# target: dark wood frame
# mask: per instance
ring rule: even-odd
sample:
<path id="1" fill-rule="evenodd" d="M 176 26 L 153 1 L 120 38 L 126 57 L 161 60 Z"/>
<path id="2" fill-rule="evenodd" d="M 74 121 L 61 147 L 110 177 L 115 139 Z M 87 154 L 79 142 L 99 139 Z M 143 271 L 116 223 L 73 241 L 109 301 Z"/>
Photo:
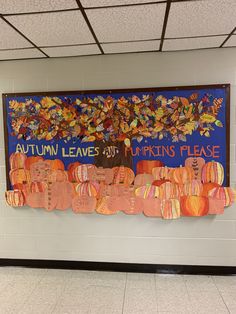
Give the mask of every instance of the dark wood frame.
<path id="1" fill-rule="evenodd" d="M 2 94 L 3 102 L 3 111 L 4 133 L 5 153 L 6 173 L 6 177 L 7 189 L 10 189 L 10 185 L 9 174 L 10 168 L 8 154 L 8 140 L 7 115 L 6 98 L 10 96 L 10 97 L 33 96 L 56 96 L 76 94 L 104 94 L 136 92 L 152 92 L 187 90 L 195 89 L 193 90 L 208 89 L 225 88 L 226 92 L 226 174 L 225 172 L 227 186 L 231 185 L 230 184 L 230 84 L 215 84 L 211 85 L 182 86 L 168 87 L 137 88 L 127 89 L 118 89 L 100 90 L 66 91 L 58 91 L 40 92 L 18 93 L 6 93 Z"/>

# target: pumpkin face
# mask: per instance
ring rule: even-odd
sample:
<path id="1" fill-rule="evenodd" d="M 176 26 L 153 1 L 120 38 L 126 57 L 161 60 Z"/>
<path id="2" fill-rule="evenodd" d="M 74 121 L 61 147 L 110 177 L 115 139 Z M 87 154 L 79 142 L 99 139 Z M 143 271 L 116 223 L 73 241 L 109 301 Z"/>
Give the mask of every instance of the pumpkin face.
<path id="1" fill-rule="evenodd" d="M 205 164 L 205 160 L 203 158 L 199 157 L 190 157 L 185 160 L 185 166 L 192 168 L 194 172 L 194 179 L 197 180 L 201 180 L 202 170 L 202 169 Z"/>
<path id="2" fill-rule="evenodd" d="M 98 184 L 100 183 L 89 181 L 91 182 L 88 182 L 80 183 L 75 186 L 75 190 L 78 195 L 81 196 L 91 196 L 96 197 L 98 194 L 100 185 Z"/>
<path id="3" fill-rule="evenodd" d="M 210 191 L 214 189 L 215 188 L 220 187 L 220 185 L 216 183 L 210 182 L 208 183 L 203 183 L 203 189 L 201 195 L 202 196 L 208 197 Z"/>
<path id="4" fill-rule="evenodd" d="M 37 161 L 42 161 L 44 160 L 43 157 L 37 156 L 29 156 L 31 157 L 27 157 L 25 161 L 25 169 L 30 170 L 31 165 L 34 163 L 39 162 Z"/>
<path id="5" fill-rule="evenodd" d="M 202 181 L 203 183 L 207 183 L 211 182 L 216 183 L 220 185 L 222 185 L 224 180 L 224 169 L 221 163 L 213 161 L 211 162 L 206 163 L 202 169 Z"/>
<path id="6" fill-rule="evenodd" d="M 227 207 L 233 204 L 234 200 L 234 195 L 232 189 L 228 187 L 219 187 L 217 188 L 212 189 L 214 190 L 209 191 L 209 196 L 217 199 L 220 200 L 224 201 L 224 206 Z"/>
<path id="7" fill-rule="evenodd" d="M 12 185 L 21 184 L 29 183 L 30 181 L 30 172 L 28 170 L 22 169 L 13 169 L 15 170 L 11 170 L 9 174 L 10 178 L 10 181 Z"/>
<path id="8" fill-rule="evenodd" d="M 184 216 L 203 216 L 208 214 L 209 208 L 209 202 L 208 198 L 200 196 L 183 196 L 180 198 L 181 210 L 181 214 Z"/>
<path id="9" fill-rule="evenodd" d="M 169 199 L 173 198 L 174 199 L 179 198 L 180 194 L 180 190 L 178 185 L 174 183 L 170 182 L 167 182 L 163 184 L 159 187 L 160 193 L 160 198 L 163 199 Z"/>
<path id="10" fill-rule="evenodd" d="M 160 191 L 159 187 L 154 186 L 150 185 L 151 186 L 144 186 L 140 187 L 135 190 L 135 195 L 138 197 L 145 198 L 143 199 L 150 198 L 158 198 L 160 195 Z"/>
<path id="11" fill-rule="evenodd" d="M 145 216 L 150 217 L 161 217 L 161 203 L 160 199 L 156 198 L 154 199 L 150 199 L 146 198 L 145 200 L 144 198 L 142 202 L 143 206 L 143 212 Z"/>
<path id="12" fill-rule="evenodd" d="M 216 215 L 221 214 L 225 213 L 224 212 L 224 208 L 225 204 L 224 200 L 217 199 L 212 197 L 207 198 L 209 199 L 209 209 L 208 214 Z"/>
<path id="13" fill-rule="evenodd" d="M 152 169 L 152 174 L 155 180 L 169 180 L 171 176 L 171 171 L 175 168 L 163 167 L 156 167 Z"/>
<path id="14" fill-rule="evenodd" d="M 25 198 L 23 192 L 19 190 L 15 190 L 11 191 L 6 191 L 5 194 L 5 198 L 8 205 L 12 207 L 20 207 L 24 206 L 25 202 Z"/>
<path id="15" fill-rule="evenodd" d="M 77 166 L 74 171 L 75 174 L 75 178 L 77 182 L 84 182 L 89 181 L 89 176 L 91 176 L 91 173 L 94 172 L 95 174 L 96 170 L 96 166 L 95 166 L 91 164 L 83 164 L 78 166 Z"/>
<path id="16" fill-rule="evenodd" d="M 64 164 L 61 160 L 57 159 L 53 159 L 55 160 L 45 160 L 46 163 L 50 166 L 51 170 L 65 170 Z"/>
<path id="17" fill-rule="evenodd" d="M 96 205 L 97 202 L 95 197 L 91 196 L 81 196 L 77 195 L 73 198 L 72 203 L 72 209 L 74 213 L 92 213 L 95 211 Z"/>
<path id="18" fill-rule="evenodd" d="M 180 207 L 180 203 L 178 199 L 165 199 L 167 200 L 162 200 L 161 205 L 161 210 L 162 218 L 165 219 L 175 219 L 180 218 L 180 212 L 181 214 Z"/>
<path id="19" fill-rule="evenodd" d="M 192 180 L 193 180 L 194 176 L 194 172 L 192 168 L 188 167 L 178 167 L 180 168 L 176 168 L 171 172 L 172 180 L 173 182 L 181 185 L 186 183 Z"/>
<path id="20" fill-rule="evenodd" d="M 137 175 L 136 176 L 134 181 L 134 185 L 139 186 L 145 185 L 149 185 L 153 183 L 154 179 L 152 175 L 150 174 L 139 174 Z"/>
<path id="21" fill-rule="evenodd" d="M 139 174 L 144 174 L 144 173 L 148 174 L 152 174 L 152 172 L 153 168 L 158 167 L 163 167 L 164 165 L 164 163 L 158 160 L 141 160 L 143 161 L 138 161 L 137 164 L 136 173 Z"/>
<path id="22" fill-rule="evenodd" d="M 96 181 L 103 182 L 108 185 L 112 183 L 114 178 L 114 174 L 113 169 L 109 168 L 105 168 L 99 167 L 94 170 L 96 171 L 89 169 L 88 174 L 89 180 L 92 181 Z"/>
<path id="23" fill-rule="evenodd" d="M 11 170 L 18 169 L 23 169 L 25 166 L 25 162 L 27 157 L 24 153 L 18 152 L 14 153 L 13 152 L 10 156 L 9 163 L 10 161 L 10 166 Z"/>
<path id="24" fill-rule="evenodd" d="M 116 167 L 112 168 L 114 173 L 114 179 L 113 183 L 116 184 L 120 184 L 131 185 L 134 180 L 135 176 L 133 170 L 127 167 L 122 166 L 120 167 Z"/>
<path id="25" fill-rule="evenodd" d="M 203 186 L 200 180 L 192 180 L 192 181 L 185 184 L 184 185 L 183 190 L 183 194 L 186 195 L 190 195 L 188 196 L 194 195 L 198 196 L 202 195 L 203 190 Z"/>
<path id="26" fill-rule="evenodd" d="M 73 162 L 75 163 L 70 163 L 67 168 L 68 178 L 69 181 L 73 183 L 76 182 L 75 171 L 76 167 L 80 165 L 82 163 L 78 162 Z"/>

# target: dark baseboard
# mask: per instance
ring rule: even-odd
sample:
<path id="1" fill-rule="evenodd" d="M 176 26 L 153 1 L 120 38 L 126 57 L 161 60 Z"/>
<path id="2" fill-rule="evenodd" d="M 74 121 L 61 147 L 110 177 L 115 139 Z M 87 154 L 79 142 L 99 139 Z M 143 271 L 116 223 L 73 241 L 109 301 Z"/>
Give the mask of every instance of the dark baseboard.
<path id="1" fill-rule="evenodd" d="M 0 259 L 0 267 L 8 266 L 23 267 L 38 268 L 61 269 L 71 269 L 84 270 L 103 271 L 126 272 L 156 273 L 167 274 L 182 274 L 205 275 L 217 275 L 221 276 L 226 275 L 236 275 L 236 266 L 209 266 L 187 265 L 171 265 L 149 264 L 127 263 L 96 262 L 84 261 L 51 260 L 44 260 L 22 259 Z"/>

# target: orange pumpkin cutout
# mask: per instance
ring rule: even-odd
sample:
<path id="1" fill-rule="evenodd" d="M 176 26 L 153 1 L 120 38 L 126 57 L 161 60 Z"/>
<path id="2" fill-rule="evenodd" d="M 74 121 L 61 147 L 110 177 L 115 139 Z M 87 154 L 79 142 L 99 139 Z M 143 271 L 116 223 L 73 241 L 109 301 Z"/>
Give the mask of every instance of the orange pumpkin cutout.
<path id="1" fill-rule="evenodd" d="M 72 209 L 74 213 L 93 213 L 95 210 L 97 201 L 95 197 L 91 196 L 81 196 L 77 195 L 73 198 L 72 203 Z"/>
<path id="2" fill-rule="evenodd" d="M 135 190 L 135 195 L 138 197 L 145 198 L 143 199 L 150 198 L 158 198 L 160 195 L 160 188 L 155 186 L 150 185 L 148 186 L 144 186 L 140 187 Z"/>
<path id="3" fill-rule="evenodd" d="M 175 219 L 180 218 L 181 211 L 180 210 L 180 203 L 178 199 L 164 199 L 166 200 L 162 200 L 161 205 L 161 214 L 163 219 Z"/>
<path id="4" fill-rule="evenodd" d="M 23 169 L 25 166 L 25 162 L 27 157 L 24 153 L 18 152 L 16 152 L 11 154 L 9 160 L 10 164 L 10 168 L 11 170 L 18 169 Z"/>
<path id="5" fill-rule="evenodd" d="M 96 210 L 97 213 L 105 215 L 112 215 L 117 213 L 117 210 L 113 208 L 109 208 L 108 205 L 110 196 L 109 198 L 109 196 L 105 196 L 98 200 Z"/>
<path id="6" fill-rule="evenodd" d="M 25 198 L 27 198 L 25 197 L 29 194 L 27 193 L 30 193 L 30 183 L 19 183 L 14 185 L 13 186 L 13 190 L 18 190 L 22 191 L 23 194 Z"/>
<path id="7" fill-rule="evenodd" d="M 74 191 L 72 183 L 68 182 L 55 182 L 54 184 L 53 182 L 51 189 L 51 193 L 49 194 L 48 192 L 48 197 L 52 196 L 51 197 L 51 199 L 56 200 L 56 206 L 55 208 L 59 210 L 65 210 L 71 207 L 72 203 L 72 199 L 74 195 Z M 49 199 L 48 202 L 50 201 Z"/>
<path id="8" fill-rule="evenodd" d="M 167 182 L 163 184 L 159 187 L 160 194 L 160 198 L 163 199 L 171 199 L 171 198 L 175 199 L 179 198 L 180 194 L 180 189 L 178 185 L 174 183 L 170 182 Z"/>
<path id="9" fill-rule="evenodd" d="M 95 166 L 91 164 L 82 164 L 78 166 L 77 166 L 74 171 L 75 175 L 75 178 L 77 182 L 84 182 L 89 181 L 89 175 L 90 177 L 92 172 L 95 173 L 96 171 L 96 166 Z"/>
<path id="10" fill-rule="evenodd" d="M 188 167 L 177 167 L 179 168 L 175 168 L 171 173 L 171 178 L 173 182 L 178 184 L 182 185 L 192 180 L 193 180 L 194 176 L 194 172 L 192 168 Z"/>
<path id="11" fill-rule="evenodd" d="M 36 156 L 29 156 L 31 157 L 27 157 L 25 161 L 25 169 L 30 170 L 30 168 L 32 164 L 37 162 L 45 160 L 42 158 L 44 157 Z"/>
<path id="12" fill-rule="evenodd" d="M 51 169 L 49 163 L 48 163 L 44 161 L 39 161 L 30 165 L 30 171 L 31 181 L 34 182 L 47 182 L 50 174 L 51 174 Z"/>
<path id="13" fill-rule="evenodd" d="M 174 168 L 164 167 L 156 167 L 152 169 L 152 174 L 155 180 L 169 180 L 171 177 L 171 170 L 172 172 Z"/>
<path id="14" fill-rule="evenodd" d="M 224 206 L 227 207 L 232 205 L 234 201 L 234 194 L 231 188 L 227 187 L 219 187 L 215 188 L 209 192 L 209 196 L 217 199 L 220 200 L 224 201 Z"/>
<path id="15" fill-rule="evenodd" d="M 161 211 L 161 200 L 157 198 L 153 199 L 149 199 L 147 198 L 142 200 L 143 208 L 143 212 L 145 216 L 150 217 L 160 217 L 162 216 Z"/>
<path id="16" fill-rule="evenodd" d="M 98 195 L 99 191 L 99 187 L 100 187 L 99 183 L 90 181 L 91 182 L 86 182 L 80 183 L 75 186 L 75 190 L 78 195 L 81 196 L 91 196 L 96 197 Z"/>
<path id="17" fill-rule="evenodd" d="M 209 202 L 208 198 L 200 196 L 182 196 L 180 199 L 181 210 L 181 214 L 184 216 L 203 216 L 208 214 L 209 208 Z"/>
<path id="18" fill-rule="evenodd" d="M 198 196 L 202 195 L 203 191 L 203 185 L 200 180 L 192 180 L 192 181 L 185 184 L 184 183 L 183 190 L 183 195 L 189 195 L 189 196 L 193 195 Z"/>
<path id="19" fill-rule="evenodd" d="M 12 191 L 6 191 L 5 194 L 5 198 L 8 205 L 12 207 L 21 207 L 25 205 L 25 198 L 23 192 L 20 190 L 14 190 Z"/>
<path id="20" fill-rule="evenodd" d="M 158 187 L 167 182 L 170 182 L 170 180 L 166 179 L 161 179 L 159 180 L 154 180 L 152 183 L 152 185 L 157 186 L 158 186 Z"/>
<path id="21" fill-rule="evenodd" d="M 47 188 L 47 184 L 44 182 L 32 182 L 30 185 L 30 191 L 31 193 L 38 192 L 44 192 Z"/>
<path id="22" fill-rule="evenodd" d="M 214 189 L 215 188 L 220 187 L 220 185 L 216 183 L 210 182 L 208 183 L 203 183 L 203 190 L 201 194 L 201 196 L 209 197 L 208 196 L 210 191 Z"/>
<path id="23" fill-rule="evenodd" d="M 129 207 L 125 209 L 123 209 L 123 212 L 128 215 L 136 215 L 142 213 L 144 208 L 144 204 L 143 201 L 145 200 L 139 197 L 137 197 L 131 196 L 133 197 L 129 197 Z"/>
<path id="24" fill-rule="evenodd" d="M 59 159 L 57 159 L 51 160 L 48 159 L 44 161 L 50 166 L 51 170 L 65 170 L 65 168 L 64 163 Z"/>
<path id="25" fill-rule="evenodd" d="M 212 197 L 207 198 L 209 199 L 209 209 L 208 214 L 214 215 L 223 214 L 224 212 L 224 204 L 225 206 L 224 200 L 217 199 Z"/>
<path id="26" fill-rule="evenodd" d="M 152 175 L 150 174 L 140 174 L 136 175 L 134 182 L 134 185 L 137 186 L 149 185 L 153 183 L 154 179 Z"/>
<path id="27" fill-rule="evenodd" d="M 79 162 L 73 162 L 75 163 L 70 163 L 67 168 L 68 176 L 68 180 L 73 183 L 77 182 L 75 172 L 76 167 L 82 164 Z"/>
<path id="28" fill-rule="evenodd" d="M 12 185 L 13 186 L 17 184 L 22 184 L 29 183 L 30 181 L 30 172 L 28 170 L 22 169 L 13 169 L 15 170 L 10 170 L 9 177 L 10 177 L 10 181 Z"/>
<path id="29" fill-rule="evenodd" d="M 164 163 L 158 160 L 142 160 L 137 162 L 136 173 L 139 174 L 152 174 L 152 172 L 153 168 L 158 167 L 163 167 L 164 165 Z"/>
<path id="30" fill-rule="evenodd" d="M 88 174 L 89 180 L 92 181 L 96 181 L 103 182 L 108 185 L 113 183 L 114 178 L 114 174 L 113 169 L 109 168 L 105 168 L 99 167 L 94 169 L 96 170 L 94 172 L 93 169 L 89 169 Z"/>
<path id="31" fill-rule="evenodd" d="M 61 170 L 57 169 L 59 170 L 51 170 L 48 174 L 47 181 L 54 182 L 63 182 L 68 181 L 68 176 L 67 171 Z"/>
<path id="32" fill-rule="evenodd" d="M 207 183 L 211 182 L 216 183 L 220 185 L 222 185 L 224 180 L 224 169 L 221 163 L 213 161 L 211 162 L 206 163 L 202 169 L 202 181 L 203 183 Z"/>
<path id="33" fill-rule="evenodd" d="M 201 180 L 202 170 L 205 164 L 205 160 L 203 158 L 199 157 L 190 157 L 185 160 L 185 166 L 192 168 L 194 172 L 194 179 L 197 180 Z"/>
<path id="34" fill-rule="evenodd" d="M 29 193 L 26 197 L 26 204 L 31 207 L 34 208 L 43 208 L 44 206 L 44 202 L 45 194 L 42 192 L 31 192 L 33 193 Z"/>
<path id="35" fill-rule="evenodd" d="M 121 166 L 120 167 L 116 167 L 112 168 L 114 173 L 114 184 L 120 184 L 131 185 L 133 183 L 135 176 L 133 170 L 127 167 Z"/>

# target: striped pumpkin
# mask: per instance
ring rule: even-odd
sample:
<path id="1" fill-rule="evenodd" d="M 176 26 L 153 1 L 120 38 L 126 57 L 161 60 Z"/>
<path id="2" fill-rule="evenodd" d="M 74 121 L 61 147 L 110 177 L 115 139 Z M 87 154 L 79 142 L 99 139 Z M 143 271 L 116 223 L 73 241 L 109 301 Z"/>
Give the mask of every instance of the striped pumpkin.
<path id="1" fill-rule="evenodd" d="M 80 183 L 75 186 L 75 190 L 78 195 L 81 196 L 91 196 L 96 197 L 98 195 L 99 189 L 99 182 L 98 184 L 95 180 L 94 182 L 90 181 L 91 182 L 86 182 Z"/>
<path id="2" fill-rule="evenodd" d="M 68 178 L 69 181 L 73 183 L 76 182 L 75 171 L 76 167 L 80 165 L 82 163 L 78 162 L 73 162 L 75 163 L 70 163 L 67 168 Z"/>
<path id="3" fill-rule="evenodd" d="M 144 199 L 149 198 L 158 198 L 160 195 L 160 191 L 159 187 L 154 186 L 150 185 L 148 186 L 142 186 L 136 189 L 135 190 L 135 195 Z"/>
<path id="4" fill-rule="evenodd" d="M 200 196 L 182 196 L 180 199 L 181 210 L 181 214 L 184 216 L 203 216 L 208 214 L 209 208 L 209 202 L 208 198 Z"/>
<path id="5" fill-rule="evenodd" d="M 180 190 L 178 185 L 174 183 L 170 182 L 165 182 L 167 183 L 163 183 L 159 188 L 160 194 L 160 198 L 163 199 L 169 199 L 174 198 L 172 199 L 179 198 L 180 194 Z"/>
<path id="6" fill-rule="evenodd" d="M 194 173 L 194 179 L 196 179 L 201 180 L 202 168 L 203 168 L 205 164 L 205 160 L 203 158 L 199 157 L 190 157 L 185 160 L 185 166 L 190 167 L 193 169 Z"/>
<path id="7" fill-rule="evenodd" d="M 39 161 L 43 161 L 44 160 L 43 157 L 39 156 L 29 156 L 31 157 L 27 157 L 25 161 L 25 169 L 30 170 L 31 165 Z"/>
<path id="8" fill-rule="evenodd" d="M 161 210 L 162 218 L 165 219 L 175 219 L 180 218 L 181 211 L 180 210 L 180 203 L 178 199 L 166 199 L 161 201 Z"/>
<path id="9" fill-rule="evenodd" d="M 11 191 L 6 191 L 5 194 L 5 198 L 8 205 L 14 207 L 20 207 L 24 206 L 25 202 L 25 198 L 23 192 L 20 190 L 15 190 Z"/>
<path id="10" fill-rule="evenodd" d="M 203 189 L 203 185 L 200 180 L 191 180 L 193 181 L 184 184 L 183 189 L 183 195 L 190 195 L 188 196 L 194 195 L 198 196 L 202 195 Z"/>
<path id="11" fill-rule="evenodd" d="M 22 169 L 12 169 L 14 170 L 10 170 L 9 177 L 10 177 L 10 181 L 12 185 L 12 186 L 16 184 L 22 184 L 29 183 L 30 181 L 30 172 L 28 170 Z"/>
<path id="12" fill-rule="evenodd" d="M 154 180 L 153 176 L 150 174 L 140 174 L 136 175 L 134 182 L 134 185 L 138 186 L 147 185 L 151 185 Z"/>
<path id="13" fill-rule="evenodd" d="M 177 167 L 179 168 L 175 168 L 171 173 L 171 178 L 172 182 L 179 184 L 184 184 L 192 180 L 193 180 L 194 176 L 194 172 L 192 168 L 188 167 Z"/>
<path id="14" fill-rule="evenodd" d="M 203 183 L 203 190 L 201 194 L 201 196 L 209 197 L 208 196 L 210 191 L 214 189 L 215 188 L 220 187 L 220 185 L 216 183 L 210 182 L 208 183 Z"/>
<path id="15" fill-rule="evenodd" d="M 97 203 L 96 210 L 97 213 L 105 215 L 111 215 L 116 214 L 118 210 L 116 208 L 110 207 L 108 205 L 110 200 L 108 199 L 110 198 L 109 196 L 105 196 L 105 197 L 100 198 Z"/>
<path id="16" fill-rule="evenodd" d="M 211 182 L 216 183 L 220 185 L 222 185 L 224 180 L 224 169 L 221 163 L 213 161 L 211 162 L 206 163 L 202 169 L 202 182 L 205 183 L 209 183 Z"/>
<path id="17" fill-rule="evenodd" d="M 47 184 L 44 182 L 32 182 L 30 185 L 30 191 L 31 193 L 38 192 L 44 192 L 47 188 Z"/>
<path id="18" fill-rule="evenodd" d="M 114 179 L 113 183 L 116 184 L 121 184 L 130 185 L 133 183 L 135 176 L 133 170 L 127 167 L 121 166 L 120 167 L 116 167 L 112 168 L 114 173 Z"/>
<path id="19" fill-rule="evenodd" d="M 12 153 L 10 156 L 9 163 L 10 161 L 10 169 L 12 170 L 17 169 L 21 169 L 25 167 L 25 162 L 27 158 L 27 157 L 24 153 L 18 152 L 14 152 L 16 153 Z"/>
<path id="20" fill-rule="evenodd" d="M 156 167 L 152 169 L 152 174 L 155 180 L 161 180 L 166 179 L 164 180 L 169 180 L 171 175 L 171 171 L 175 168 L 163 167 Z"/>
<path id="21" fill-rule="evenodd" d="M 108 168 L 99 167 L 94 170 L 96 171 L 93 171 L 89 170 L 88 173 L 89 180 L 94 181 L 104 182 L 104 183 L 108 185 L 108 184 L 112 184 L 114 179 L 114 174 L 113 169 L 109 168 Z"/>
<path id="22" fill-rule="evenodd" d="M 95 166 L 92 164 L 81 164 L 76 167 L 74 171 L 75 178 L 77 182 L 84 182 L 89 181 L 89 177 L 91 176 L 91 172 L 96 172 L 96 166 Z"/>
<path id="23" fill-rule="evenodd" d="M 63 161 L 59 160 L 61 159 L 57 159 L 51 160 L 48 159 L 44 161 L 50 166 L 51 170 L 65 170 L 65 167 Z"/>
<path id="24" fill-rule="evenodd" d="M 215 188 L 209 192 L 209 196 L 215 198 L 219 200 L 223 200 L 224 202 L 224 206 L 227 207 L 233 204 L 234 200 L 234 194 L 231 188 L 227 187 L 217 187 L 219 188 Z"/>

